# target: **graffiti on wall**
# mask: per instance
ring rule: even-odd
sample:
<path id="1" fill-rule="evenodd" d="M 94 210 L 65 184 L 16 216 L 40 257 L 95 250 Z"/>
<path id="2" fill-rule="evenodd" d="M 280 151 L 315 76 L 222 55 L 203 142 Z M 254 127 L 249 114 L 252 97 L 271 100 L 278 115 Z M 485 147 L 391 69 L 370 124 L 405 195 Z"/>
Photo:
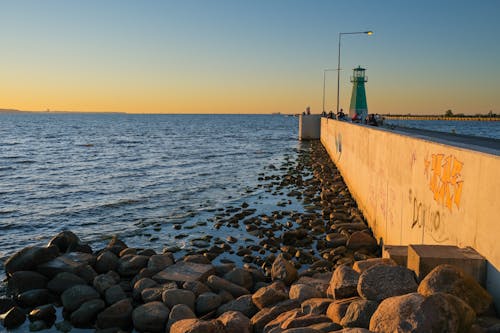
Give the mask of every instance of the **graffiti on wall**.
<path id="1" fill-rule="evenodd" d="M 430 158 L 427 156 L 424 160 L 424 173 L 429 183 L 429 188 L 433 195 L 434 200 L 441 205 L 448 208 L 450 213 L 455 205 L 459 210 L 464 181 L 461 174 L 464 163 L 458 160 L 455 156 L 451 155 L 446 156 L 443 154 L 432 154 Z"/>
<path id="2" fill-rule="evenodd" d="M 449 233 L 446 229 L 446 224 L 441 222 L 442 214 L 438 209 L 432 209 L 429 204 L 426 204 L 418 199 L 411 189 L 409 191 L 409 199 L 412 211 L 411 229 L 420 229 L 428 235 L 431 236 L 434 241 L 438 243 L 443 243 L 449 241 Z M 424 241 L 422 233 L 422 242 Z"/>

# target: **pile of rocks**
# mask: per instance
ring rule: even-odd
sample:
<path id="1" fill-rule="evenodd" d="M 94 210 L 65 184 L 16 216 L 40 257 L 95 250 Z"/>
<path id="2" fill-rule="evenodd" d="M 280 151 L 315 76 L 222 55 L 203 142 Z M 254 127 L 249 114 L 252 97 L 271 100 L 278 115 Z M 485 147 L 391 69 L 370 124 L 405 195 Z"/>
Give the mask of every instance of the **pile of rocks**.
<path id="1" fill-rule="evenodd" d="M 204 255 L 189 255 L 176 261 L 170 252 L 158 254 L 153 250 L 130 248 L 118 239 L 113 239 L 105 248 L 93 253 L 90 247 L 81 244 L 77 236 L 67 230 L 54 237 L 46 247 L 28 247 L 13 255 L 5 264 L 11 298 L 5 298 L 0 300 L 1 322 L 7 329 L 21 325 L 29 317 L 31 331 L 41 330 L 52 326 L 56 319 L 56 307 L 61 306 L 64 320 L 55 325 L 60 331 L 68 331 L 72 327 L 95 328 L 99 332 L 137 331 L 142 332 L 199 333 L 257 333 L 382 332 L 483 332 L 479 324 L 486 323 L 495 329 L 500 327 L 498 320 L 493 319 L 492 298 L 476 281 L 452 266 L 439 266 L 418 284 L 412 271 L 397 265 L 390 259 L 375 258 L 356 261 L 352 266 L 340 265 L 333 272 L 317 273 L 310 276 L 299 273 L 286 254 L 280 253 L 272 263 L 270 277 L 254 266 L 236 267 L 231 263 L 215 265 Z"/>

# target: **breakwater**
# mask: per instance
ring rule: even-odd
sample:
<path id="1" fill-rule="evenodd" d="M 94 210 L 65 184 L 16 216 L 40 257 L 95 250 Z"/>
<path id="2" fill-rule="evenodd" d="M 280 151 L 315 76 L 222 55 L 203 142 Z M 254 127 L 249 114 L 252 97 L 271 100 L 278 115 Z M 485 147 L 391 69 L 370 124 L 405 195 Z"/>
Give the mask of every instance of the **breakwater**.
<path id="1" fill-rule="evenodd" d="M 327 119 L 321 119 L 321 141 L 342 174 L 348 186 L 377 238 L 388 245 L 429 244 L 456 245 L 462 247 L 471 246 L 487 259 L 486 287 L 494 294 L 497 304 L 500 300 L 500 252 L 496 245 L 500 227 L 497 222 L 498 207 L 497 199 L 500 194 L 500 180 L 496 175 L 500 166 L 500 157 L 494 153 L 498 147 L 480 147 L 463 143 L 459 146 L 452 145 L 450 141 L 437 142 L 432 138 L 422 135 L 399 133 L 388 130 Z"/>
<path id="2" fill-rule="evenodd" d="M 500 117 L 490 117 L 468 116 L 463 117 L 459 116 L 447 117 L 449 116 L 429 115 L 386 115 L 388 114 L 382 116 L 387 119 L 408 120 L 431 120 L 454 121 L 500 121 Z"/>

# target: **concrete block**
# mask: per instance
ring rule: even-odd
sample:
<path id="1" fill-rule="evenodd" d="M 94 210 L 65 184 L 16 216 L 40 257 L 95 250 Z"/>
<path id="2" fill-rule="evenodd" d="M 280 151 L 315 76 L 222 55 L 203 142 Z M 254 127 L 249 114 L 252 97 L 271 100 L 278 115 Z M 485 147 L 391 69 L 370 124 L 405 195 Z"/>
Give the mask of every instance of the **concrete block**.
<path id="1" fill-rule="evenodd" d="M 441 264 L 450 264 L 458 267 L 478 281 L 483 286 L 485 286 L 486 276 L 486 260 L 472 248 L 460 248 L 456 246 L 448 245 L 408 245 L 408 262 L 407 267 L 415 272 L 419 281 L 423 279 L 432 269 Z"/>
<path id="2" fill-rule="evenodd" d="M 383 247 L 382 253 L 382 257 L 385 258 L 389 258 L 395 261 L 398 265 L 406 267 L 407 265 L 408 248 L 407 246 L 385 245 Z"/>
<path id="3" fill-rule="evenodd" d="M 299 140 L 316 140 L 320 139 L 321 121 L 321 115 L 299 115 Z"/>

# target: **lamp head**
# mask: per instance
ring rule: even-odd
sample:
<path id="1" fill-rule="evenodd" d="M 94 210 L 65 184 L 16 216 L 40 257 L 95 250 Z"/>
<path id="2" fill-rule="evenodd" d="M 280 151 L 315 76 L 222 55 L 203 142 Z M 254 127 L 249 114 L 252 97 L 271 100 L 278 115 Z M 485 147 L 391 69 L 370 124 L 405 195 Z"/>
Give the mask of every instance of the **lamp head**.
<path id="1" fill-rule="evenodd" d="M 373 31 L 366 31 L 365 33 L 368 35 L 372 35 L 373 33 Z"/>

